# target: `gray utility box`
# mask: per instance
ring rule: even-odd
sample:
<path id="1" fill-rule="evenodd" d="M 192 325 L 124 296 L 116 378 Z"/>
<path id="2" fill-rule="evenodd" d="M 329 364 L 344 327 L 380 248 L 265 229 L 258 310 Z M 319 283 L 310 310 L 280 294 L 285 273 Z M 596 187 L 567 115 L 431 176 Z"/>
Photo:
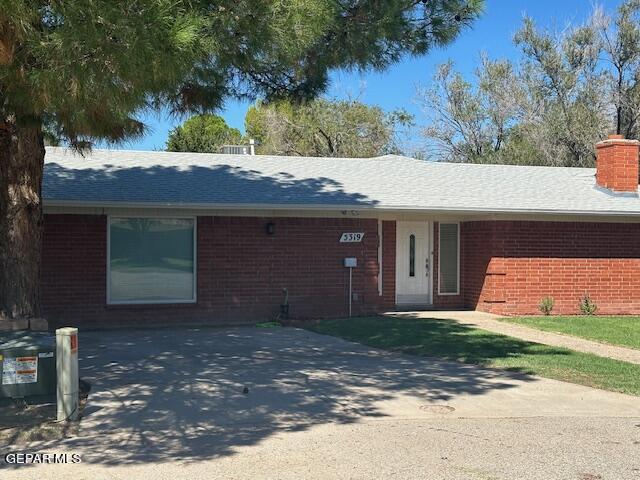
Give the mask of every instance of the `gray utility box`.
<path id="1" fill-rule="evenodd" d="M 38 395 L 55 395 L 57 381 L 56 374 L 55 336 L 47 333 L 25 332 L 9 332 L 0 334 L 0 398 L 20 398 Z"/>

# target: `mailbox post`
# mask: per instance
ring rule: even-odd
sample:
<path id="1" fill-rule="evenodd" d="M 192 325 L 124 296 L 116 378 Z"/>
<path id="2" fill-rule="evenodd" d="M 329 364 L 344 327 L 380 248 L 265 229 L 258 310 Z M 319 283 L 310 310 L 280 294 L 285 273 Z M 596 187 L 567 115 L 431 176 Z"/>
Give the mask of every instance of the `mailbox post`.
<path id="1" fill-rule="evenodd" d="M 357 257 L 348 257 L 344 259 L 344 266 L 349 269 L 349 317 L 353 316 L 352 315 L 352 298 L 353 294 L 352 289 L 352 277 L 353 269 L 357 267 Z"/>
<path id="2" fill-rule="evenodd" d="M 78 419 L 79 394 L 78 351 L 78 329 L 70 327 L 56 329 L 56 358 L 57 380 L 57 421 L 72 421 Z"/>

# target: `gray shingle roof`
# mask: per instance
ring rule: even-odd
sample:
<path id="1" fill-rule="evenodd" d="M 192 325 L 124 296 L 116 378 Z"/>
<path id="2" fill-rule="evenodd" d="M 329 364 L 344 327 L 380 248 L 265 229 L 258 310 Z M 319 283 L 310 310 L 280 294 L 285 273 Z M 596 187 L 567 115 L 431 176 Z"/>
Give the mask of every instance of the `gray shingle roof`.
<path id="1" fill-rule="evenodd" d="M 103 150 L 95 150 L 83 157 L 66 149 L 49 147 L 46 154 L 43 192 L 45 205 L 64 204 L 80 205 L 149 204 L 225 207 L 305 208 L 344 207 L 399 210 L 501 212 L 534 212 L 623 215 L 640 215 L 640 199 L 636 196 L 617 196 L 597 188 L 594 179 L 595 169 L 435 163 L 399 156 L 389 156 L 361 159 L 261 156 Z"/>

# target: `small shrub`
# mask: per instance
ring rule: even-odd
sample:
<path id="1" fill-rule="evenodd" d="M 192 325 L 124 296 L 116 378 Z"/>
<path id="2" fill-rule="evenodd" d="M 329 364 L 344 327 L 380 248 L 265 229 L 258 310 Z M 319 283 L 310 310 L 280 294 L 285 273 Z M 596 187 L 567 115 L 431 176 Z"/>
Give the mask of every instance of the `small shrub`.
<path id="1" fill-rule="evenodd" d="M 546 316 L 550 315 L 553 309 L 554 305 L 555 302 L 553 298 L 549 296 L 546 296 L 540 301 L 539 308 L 542 313 Z"/>
<path id="2" fill-rule="evenodd" d="M 585 293 L 581 299 L 579 303 L 579 307 L 581 314 L 586 315 L 594 315 L 598 309 L 597 305 L 590 297 L 588 293 Z"/>

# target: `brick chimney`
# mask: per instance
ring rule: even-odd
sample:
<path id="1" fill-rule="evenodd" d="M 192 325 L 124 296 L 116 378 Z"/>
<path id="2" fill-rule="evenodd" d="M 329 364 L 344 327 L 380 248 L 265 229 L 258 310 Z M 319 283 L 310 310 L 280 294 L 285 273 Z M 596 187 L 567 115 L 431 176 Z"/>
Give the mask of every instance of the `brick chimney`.
<path id="1" fill-rule="evenodd" d="M 597 153 L 596 168 L 596 182 L 598 186 L 608 189 L 614 192 L 630 192 L 637 193 L 638 189 L 639 175 L 639 150 L 640 142 L 637 140 L 630 140 L 626 139 L 621 135 L 609 135 L 608 139 L 597 143 L 596 146 Z"/>

